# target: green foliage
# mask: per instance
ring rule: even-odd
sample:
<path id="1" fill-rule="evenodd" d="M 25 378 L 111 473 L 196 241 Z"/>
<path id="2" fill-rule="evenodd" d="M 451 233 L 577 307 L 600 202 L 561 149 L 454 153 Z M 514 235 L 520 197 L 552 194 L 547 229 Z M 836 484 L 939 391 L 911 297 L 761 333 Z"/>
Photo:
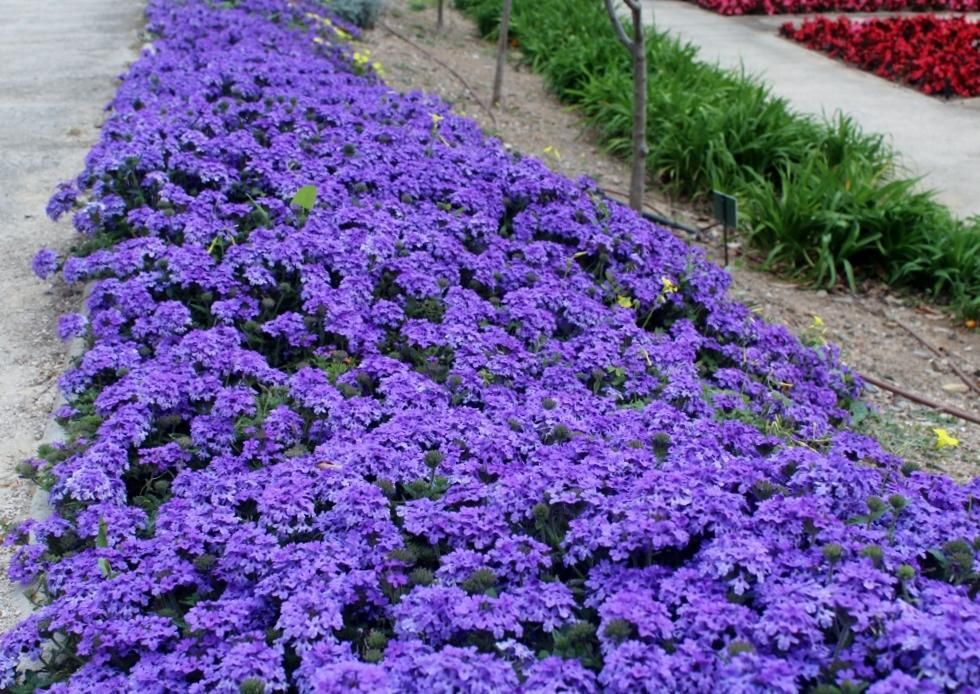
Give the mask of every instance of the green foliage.
<path id="1" fill-rule="evenodd" d="M 307 185 L 300 188 L 294 195 L 291 201 L 291 204 L 304 210 L 308 213 L 314 207 L 317 197 L 317 188 L 313 185 Z"/>
<path id="2" fill-rule="evenodd" d="M 239 689 L 240 694 L 264 694 L 265 690 L 265 685 L 263 681 L 257 678 L 250 678 L 245 680 L 240 684 Z"/>
<path id="3" fill-rule="evenodd" d="M 342 19 L 361 28 L 373 28 L 380 14 L 383 4 L 383 0 L 318 0 L 322 5 Z"/>
<path id="4" fill-rule="evenodd" d="M 468 593 L 472 595 L 481 594 L 491 594 L 497 582 L 497 576 L 489 569 L 484 568 L 476 570 L 466 580 L 462 582 L 461 587 Z"/>
<path id="5" fill-rule="evenodd" d="M 964 317 L 980 315 L 980 219 L 958 220 L 929 193 L 916 190 L 917 180 L 902 176 L 893 153 L 880 136 L 864 134 L 852 119 L 841 116 L 826 122 L 792 112 L 784 100 L 773 96 L 757 78 L 699 62 L 696 48 L 652 30 L 647 37 L 649 71 L 648 120 L 649 143 L 648 174 L 665 189 L 700 202 L 714 189 L 737 195 L 742 211 L 742 230 L 750 245 L 765 252 L 765 265 L 821 286 L 854 285 L 863 277 L 873 277 L 949 300 Z M 601 3 L 594 0 L 514 0 L 511 33 L 533 69 L 541 73 L 560 99 L 576 105 L 595 128 L 610 151 L 627 157 L 631 142 L 631 59 L 617 42 Z M 482 34 L 493 38 L 499 19 L 500 0 L 455 0 L 456 6 L 473 18 Z"/>
<path id="6" fill-rule="evenodd" d="M 579 660 L 584 667 L 596 667 L 601 661 L 600 652 L 595 625 L 586 621 L 580 621 L 554 631 L 552 635 L 554 643 L 552 653 L 562 658 Z"/>

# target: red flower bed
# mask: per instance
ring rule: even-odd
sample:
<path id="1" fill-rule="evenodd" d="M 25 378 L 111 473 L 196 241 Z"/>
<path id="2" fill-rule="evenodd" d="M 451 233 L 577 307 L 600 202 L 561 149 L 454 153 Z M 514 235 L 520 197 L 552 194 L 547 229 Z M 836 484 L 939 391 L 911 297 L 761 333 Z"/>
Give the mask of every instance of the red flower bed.
<path id="1" fill-rule="evenodd" d="M 843 17 L 833 20 L 824 18 L 808 19 L 797 27 L 790 22 L 781 27 L 782 35 L 829 55 L 891 80 L 908 84 L 927 94 L 968 97 L 980 95 L 980 23 L 961 17 L 939 18 L 932 14 L 912 17 L 896 17 L 856 21 Z"/>
<path id="2" fill-rule="evenodd" d="M 967 12 L 980 11 L 980 0 L 695 0 L 700 6 L 723 15 L 764 14 L 799 14 L 819 12 L 865 12 L 888 11 L 938 11 Z"/>

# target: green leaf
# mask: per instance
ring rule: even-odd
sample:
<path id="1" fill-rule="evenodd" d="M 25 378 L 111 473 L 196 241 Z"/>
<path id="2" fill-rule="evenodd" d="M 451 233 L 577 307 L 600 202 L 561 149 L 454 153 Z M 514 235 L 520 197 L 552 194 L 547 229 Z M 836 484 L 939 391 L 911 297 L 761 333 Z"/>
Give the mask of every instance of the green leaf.
<path id="1" fill-rule="evenodd" d="M 104 558 L 99 558 L 97 562 L 101 574 L 106 578 L 111 578 L 112 574 L 111 567 L 108 560 Z"/>
<path id="2" fill-rule="evenodd" d="M 949 565 L 949 561 L 945 554 L 939 549 L 934 548 L 927 550 L 927 554 L 931 555 L 937 562 L 941 568 L 945 571 Z"/>
<path id="3" fill-rule="evenodd" d="M 299 189 L 292 198 L 291 205 L 299 207 L 308 212 L 312 210 L 317 198 L 317 188 L 313 185 L 306 185 Z"/>
<path id="4" fill-rule="evenodd" d="M 108 547 L 107 534 L 107 526 L 104 519 L 100 518 L 98 534 L 95 543 L 96 547 L 104 548 Z"/>
<path id="5" fill-rule="evenodd" d="M 850 406 L 850 411 L 852 419 L 852 424 L 857 425 L 866 419 L 870 415 L 870 410 L 867 405 L 859 401 L 854 401 Z"/>

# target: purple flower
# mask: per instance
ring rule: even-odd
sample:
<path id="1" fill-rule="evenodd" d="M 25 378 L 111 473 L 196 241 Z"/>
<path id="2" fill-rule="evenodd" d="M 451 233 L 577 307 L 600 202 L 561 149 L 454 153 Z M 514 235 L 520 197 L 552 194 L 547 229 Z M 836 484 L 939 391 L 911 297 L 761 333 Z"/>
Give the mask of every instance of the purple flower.
<path id="1" fill-rule="evenodd" d="M 32 261 L 32 268 L 35 275 L 41 279 L 45 279 L 51 276 L 57 271 L 59 264 L 59 255 L 54 251 L 46 248 L 37 252 Z"/>
<path id="2" fill-rule="evenodd" d="M 88 325 L 88 320 L 83 315 L 75 313 L 70 313 L 60 316 L 58 324 L 58 335 L 61 340 L 66 341 L 70 339 L 84 336 Z"/>
<path id="3" fill-rule="evenodd" d="M 49 218 L 56 221 L 64 214 L 74 208 L 79 192 L 74 183 L 61 183 L 57 188 L 55 193 L 51 198 L 46 208 L 46 212 Z"/>
<path id="4" fill-rule="evenodd" d="M 431 96 L 396 93 L 359 69 L 319 2 L 150 0 L 147 19 L 158 40 L 130 69 L 78 184 L 58 191 L 51 208 L 63 211 L 84 197 L 74 221 L 92 241 L 63 265 L 65 281 L 89 283 L 86 313 L 63 316 L 58 334 L 85 337 L 86 351 L 59 380 L 68 404 L 58 410 L 70 439 L 46 448 L 21 470 L 50 489 L 55 513 L 10 535 L 23 545 L 10 566 L 14 580 L 39 580 L 43 607 L 0 642 L 2 687 L 32 685 L 17 663 L 54 639 L 67 649 L 51 691 L 715 691 L 792 691 L 853 682 L 908 690 L 925 681 L 952 690 L 980 680 L 977 583 L 980 486 L 914 471 L 849 425 L 847 408 L 861 387 L 833 349 L 811 350 L 726 297 L 728 275 L 665 231 L 602 197 L 592 182 L 564 180 L 530 157 L 513 157 Z M 307 213 L 289 204 L 296 189 L 317 188 L 317 205 Z M 35 266 L 47 277 L 59 266 L 55 253 L 43 250 Z"/>

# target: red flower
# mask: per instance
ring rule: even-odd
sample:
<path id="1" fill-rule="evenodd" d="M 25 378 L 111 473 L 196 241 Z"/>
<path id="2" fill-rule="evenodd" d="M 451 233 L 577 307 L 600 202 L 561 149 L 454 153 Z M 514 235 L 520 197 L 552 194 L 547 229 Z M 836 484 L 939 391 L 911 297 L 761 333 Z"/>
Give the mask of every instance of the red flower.
<path id="1" fill-rule="evenodd" d="M 980 95 L 980 22 L 970 22 L 965 16 L 944 18 L 928 14 L 911 17 L 894 17 L 865 20 L 815 18 L 806 20 L 797 27 L 790 22 L 781 26 L 781 34 L 805 45 L 890 80 L 908 84 L 927 94 L 968 97 Z"/>
<path id="2" fill-rule="evenodd" d="M 980 0 L 695 0 L 701 6 L 723 15 L 808 13 L 834 11 L 839 12 L 864 12 L 909 10 L 918 11 L 937 10 L 959 12 L 980 11 Z"/>

